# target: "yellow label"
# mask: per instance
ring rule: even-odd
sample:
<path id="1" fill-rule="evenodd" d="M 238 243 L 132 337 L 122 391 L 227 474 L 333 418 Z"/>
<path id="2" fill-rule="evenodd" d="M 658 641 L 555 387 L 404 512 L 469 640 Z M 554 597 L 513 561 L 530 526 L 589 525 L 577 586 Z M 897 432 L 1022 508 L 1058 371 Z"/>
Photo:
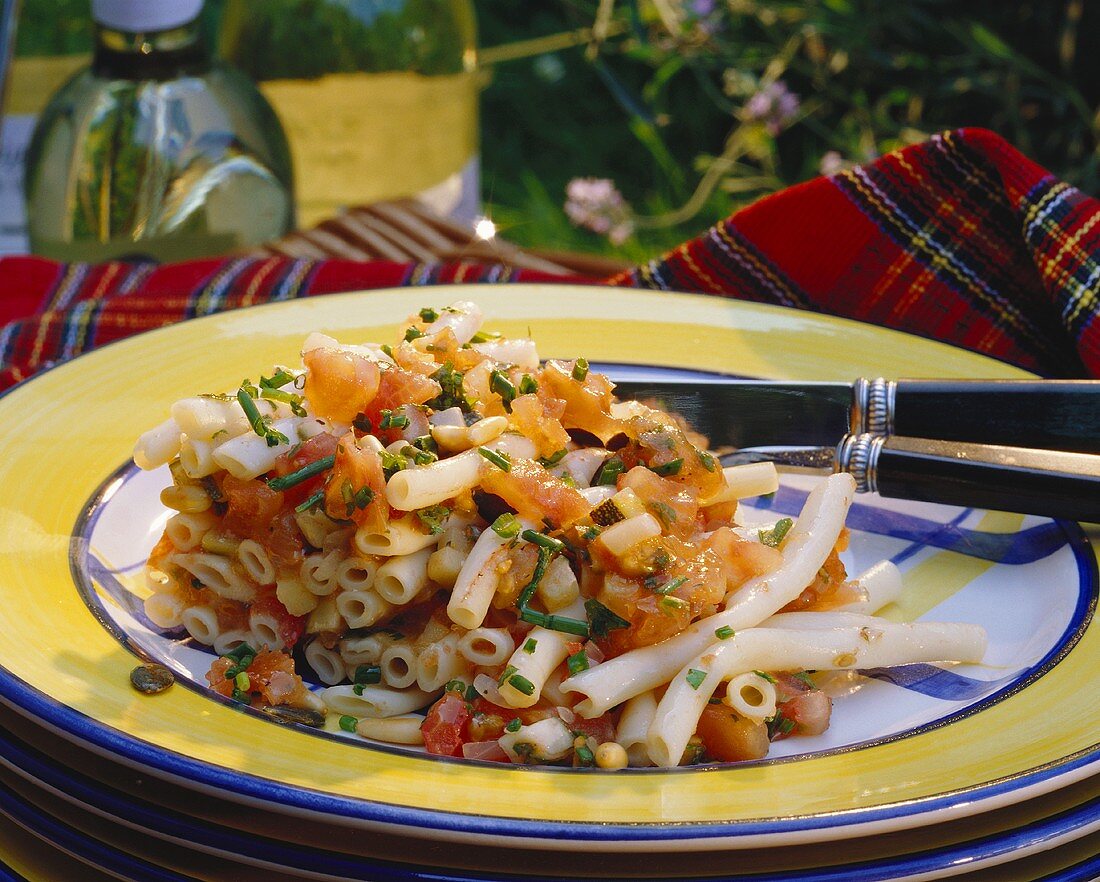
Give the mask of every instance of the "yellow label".
<path id="1" fill-rule="evenodd" d="M 8 114 L 39 114 L 55 91 L 79 69 L 89 63 L 90 55 L 69 55 L 63 56 L 21 57 L 13 59 L 10 72 L 10 83 L 5 100 L 4 112 Z"/>
<path id="2" fill-rule="evenodd" d="M 477 152 L 477 86 L 474 74 L 427 76 L 405 72 L 370 73 L 334 74 L 311 80 L 272 80 L 260 84 L 261 91 L 274 107 L 287 133 L 293 158 L 299 226 L 306 227 L 334 215 L 341 207 L 417 194 L 458 173 Z"/>

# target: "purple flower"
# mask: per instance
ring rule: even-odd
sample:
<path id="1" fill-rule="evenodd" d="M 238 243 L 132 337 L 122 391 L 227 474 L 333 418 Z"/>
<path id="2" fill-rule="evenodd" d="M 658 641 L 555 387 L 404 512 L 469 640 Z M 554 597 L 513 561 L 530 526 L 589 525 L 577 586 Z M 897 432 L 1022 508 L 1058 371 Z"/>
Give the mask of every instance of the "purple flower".
<path id="1" fill-rule="evenodd" d="M 764 123 L 766 130 L 773 136 L 778 135 L 796 116 L 800 107 L 799 97 L 788 89 L 783 81 L 777 80 L 759 89 L 749 100 L 742 109 L 742 118 L 747 121 L 756 121 Z"/>
<path id="2" fill-rule="evenodd" d="M 565 213 L 574 224 L 608 237 L 612 244 L 620 245 L 634 232 L 634 223 L 631 208 L 610 179 L 575 178 L 567 184 L 566 192 Z"/>

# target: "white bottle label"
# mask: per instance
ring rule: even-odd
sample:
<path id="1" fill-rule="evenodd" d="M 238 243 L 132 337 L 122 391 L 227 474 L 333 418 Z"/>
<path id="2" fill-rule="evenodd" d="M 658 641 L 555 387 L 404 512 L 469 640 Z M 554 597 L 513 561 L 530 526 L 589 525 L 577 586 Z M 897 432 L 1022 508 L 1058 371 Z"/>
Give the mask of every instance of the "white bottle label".
<path id="1" fill-rule="evenodd" d="M 29 246 L 23 188 L 25 159 L 36 119 L 33 114 L 14 114 L 5 116 L 0 124 L 0 255 L 27 253 Z"/>

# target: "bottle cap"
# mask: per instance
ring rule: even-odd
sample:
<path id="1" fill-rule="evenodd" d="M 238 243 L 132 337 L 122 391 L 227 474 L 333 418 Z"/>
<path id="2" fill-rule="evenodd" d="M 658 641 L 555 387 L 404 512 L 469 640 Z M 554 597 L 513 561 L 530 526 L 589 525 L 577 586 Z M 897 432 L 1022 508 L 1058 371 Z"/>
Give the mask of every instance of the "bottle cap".
<path id="1" fill-rule="evenodd" d="M 112 29 L 135 33 L 143 33 L 161 31 L 181 26 L 194 20 L 201 12 L 203 0 L 92 0 L 92 17 L 99 24 Z"/>

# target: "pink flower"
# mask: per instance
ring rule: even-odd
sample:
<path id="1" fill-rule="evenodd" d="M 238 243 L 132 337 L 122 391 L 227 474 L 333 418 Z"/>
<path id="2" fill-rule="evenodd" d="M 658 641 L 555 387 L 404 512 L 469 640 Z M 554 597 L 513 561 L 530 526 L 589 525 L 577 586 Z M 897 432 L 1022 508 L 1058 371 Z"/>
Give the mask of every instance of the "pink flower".
<path id="1" fill-rule="evenodd" d="M 575 178 L 567 184 L 566 192 L 565 213 L 574 224 L 608 237 L 612 244 L 621 245 L 634 231 L 633 213 L 631 208 L 610 179 Z"/>
<path id="2" fill-rule="evenodd" d="M 834 150 L 830 150 L 823 154 L 820 160 L 819 167 L 820 174 L 825 175 L 832 175 L 842 171 L 845 167 L 845 163 L 840 153 Z"/>
<path id="3" fill-rule="evenodd" d="M 763 122 L 767 131 L 774 136 L 778 135 L 796 116 L 800 107 L 800 98 L 788 89 L 783 81 L 777 80 L 758 90 L 749 100 L 742 109 L 742 118 L 747 121 L 756 121 Z"/>

